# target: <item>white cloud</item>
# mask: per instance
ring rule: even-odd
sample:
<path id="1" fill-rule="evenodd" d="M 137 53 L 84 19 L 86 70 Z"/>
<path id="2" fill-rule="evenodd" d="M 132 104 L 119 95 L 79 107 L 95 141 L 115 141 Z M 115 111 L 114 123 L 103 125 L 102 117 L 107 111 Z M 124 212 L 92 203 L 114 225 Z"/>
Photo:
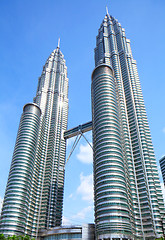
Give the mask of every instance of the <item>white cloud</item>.
<path id="1" fill-rule="evenodd" d="M 92 174 L 85 176 L 84 176 L 82 172 L 80 175 L 80 184 L 78 188 L 77 189 L 77 193 L 81 195 L 82 195 L 82 200 L 89 201 L 89 202 L 93 202 L 93 196 L 94 192 L 93 189 L 93 174 Z"/>
<path id="2" fill-rule="evenodd" d="M 160 166 L 161 165 L 157 164 L 158 170 L 159 178 L 162 179 L 162 175 Z"/>
<path id="3" fill-rule="evenodd" d="M 75 224 L 75 223 L 78 224 L 82 224 L 84 222 L 89 222 L 89 218 L 91 222 L 91 215 L 93 215 L 93 208 L 95 208 L 91 205 L 90 205 L 86 207 L 85 207 L 76 213 L 68 217 L 63 216 L 62 220 L 62 224 L 63 226 Z"/>
<path id="4" fill-rule="evenodd" d="M 69 196 L 69 198 L 73 198 L 73 194 L 71 193 Z"/>
<path id="5" fill-rule="evenodd" d="M 66 225 L 64 226 L 68 225 L 71 225 L 71 222 L 67 217 L 63 216 L 62 219 L 62 225 Z"/>
<path id="6" fill-rule="evenodd" d="M 165 187 L 163 182 L 160 183 L 161 187 L 164 201 L 165 203 Z"/>
<path id="7" fill-rule="evenodd" d="M 72 146 L 74 142 L 76 137 L 72 137 L 72 138 L 67 139 L 67 147 Z"/>
<path id="8" fill-rule="evenodd" d="M 89 144 L 84 145 L 82 144 L 81 144 L 79 149 L 79 153 L 77 155 L 78 160 L 79 160 L 84 163 L 89 164 L 91 164 L 93 161 L 93 154 L 92 149 Z"/>
<path id="9" fill-rule="evenodd" d="M 72 216 L 72 219 L 76 219 L 83 220 L 87 217 L 85 216 L 89 216 L 87 215 L 93 210 L 93 206 L 87 206 L 89 207 L 84 208 L 75 215 Z"/>
<path id="10" fill-rule="evenodd" d="M 0 214 L 1 212 L 3 202 L 3 200 L 0 196 Z"/>

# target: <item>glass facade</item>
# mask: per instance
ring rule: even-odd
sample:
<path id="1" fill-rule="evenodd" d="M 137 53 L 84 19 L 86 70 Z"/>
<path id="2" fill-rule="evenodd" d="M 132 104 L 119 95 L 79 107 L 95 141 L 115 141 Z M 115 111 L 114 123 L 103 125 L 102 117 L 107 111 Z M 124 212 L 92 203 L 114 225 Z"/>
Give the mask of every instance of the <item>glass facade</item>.
<path id="1" fill-rule="evenodd" d="M 36 236 L 40 228 L 47 228 L 61 225 L 62 221 L 63 198 L 64 182 L 64 171 L 66 147 L 66 142 L 62 136 L 67 127 L 68 111 L 68 86 L 67 69 L 63 55 L 58 46 L 51 54 L 47 60 L 38 83 L 37 93 L 33 104 L 29 104 L 25 105 L 23 114 L 20 123 L 10 171 L 1 215 L 0 226 L 0 232 L 8 235 L 19 234 L 17 235 L 26 234 L 30 236 Z"/>
<path id="2" fill-rule="evenodd" d="M 70 239 L 68 240 L 73 239 L 78 240 L 82 239 L 82 234 L 80 233 L 64 233 L 66 234 L 63 233 L 61 234 L 53 235 L 45 237 L 44 236 L 44 240 L 49 240 L 64 239 Z"/>
<path id="3" fill-rule="evenodd" d="M 67 226 L 57 227 L 45 230 L 40 230 L 38 238 L 41 240 L 54 240 L 58 239 L 65 240 L 69 239 L 70 240 L 94 240 L 95 238 L 95 225 L 93 224 L 85 224 L 81 226 L 77 226 L 71 225 L 73 226 Z"/>
<path id="4" fill-rule="evenodd" d="M 107 13 L 101 25 L 96 39 L 95 58 L 95 67 L 92 77 L 92 107 L 94 162 L 94 179 L 96 239 L 111 239 L 116 238 L 123 239 L 153 239 L 162 235 L 162 222 L 161 218 L 164 213 L 164 206 L 156 162 L 143 98 L 137 70 L 136 62 L 133 58 L 130 45 L 130 41 L 125 37 L 125 31 L 121 26 L 119 22 Z"/>

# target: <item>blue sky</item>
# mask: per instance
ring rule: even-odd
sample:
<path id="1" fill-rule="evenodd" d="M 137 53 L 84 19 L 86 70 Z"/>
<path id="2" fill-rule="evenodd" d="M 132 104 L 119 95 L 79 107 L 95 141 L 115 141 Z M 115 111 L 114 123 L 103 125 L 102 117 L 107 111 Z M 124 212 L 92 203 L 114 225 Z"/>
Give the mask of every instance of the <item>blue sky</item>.
<path id="1" fill-rule="evenodd" d="M 68 69 L 69 85 L 69 128 L 73 127 L 91 120 L 91 109 L 90 96 L 91 74 L 94 67 L 94 53 L 95 41 L 98 29 L 105 15 L 105 7 L 108 6 L 110 14 L 116 18 L 126 30 L 126 35 L 131 41 L 131 45 L 134 58 L 137 62 L 139 74 L 151 132 L 157 161 L 165 154 L 165 96 L 164 92 L 165 88 L 165 46 L 164 42 L 165 36 L 165 0 L 159 0 L 89 0 L 78 1 L 74 0 L 49 0 L 45 1 L 41 0 L 14 0 L 0 0 L 0 27 L 1 31 L 0 46 L 0 151 L 1 155 L 0 160 L 0 199 L 3 199 L 6 184 L 14 146 L 18 127 L 23 105 L 32 101 L 36 91 L 38 79 L 41 73 L 44 64 L 49 55 L 57 46 L 58 38 L 61 37 L 61 50 L 65 57 Z M 92 160 L 90 148 L 83 139 L 79 144 L 66 167 L 65 185 L 64 216 L 65 223 L 79 224 L 93 221 L 92 178 Z M 68 141 L 68 155 L 72 144 L 73 140 Z M 89 132 L 86 137 L 91 141 L 91 135 Z"/>

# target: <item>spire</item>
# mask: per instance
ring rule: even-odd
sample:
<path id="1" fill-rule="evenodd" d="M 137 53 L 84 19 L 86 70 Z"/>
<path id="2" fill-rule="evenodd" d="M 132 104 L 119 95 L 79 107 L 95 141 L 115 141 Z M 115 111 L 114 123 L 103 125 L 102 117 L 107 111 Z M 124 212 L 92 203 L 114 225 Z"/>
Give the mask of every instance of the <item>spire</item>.
<path id="1" fill-rule="evenodd" d="M 58 48 L 60 48 L 60 37 L 58 40 Z"/>
<path id="2" fill-rule="evenodd" d="M 109 15 L 108 8 L 106 5 L 106 14 Z"/>

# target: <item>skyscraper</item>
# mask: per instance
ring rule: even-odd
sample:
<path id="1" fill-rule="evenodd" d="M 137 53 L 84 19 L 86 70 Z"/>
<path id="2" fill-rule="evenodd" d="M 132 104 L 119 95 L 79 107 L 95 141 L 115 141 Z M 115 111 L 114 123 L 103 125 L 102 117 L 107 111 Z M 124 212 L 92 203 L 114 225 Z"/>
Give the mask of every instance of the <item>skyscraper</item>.
<path id="1" fill-rule="evenodd" d="M 66 132 L 68 113 L 68 84 L 67 71 L 64 58 L 58 46 L 49 57 L 44 67 L 38 83 L 37 93 L 33 103 L 29 103 L 24 106 L 17 137 L 3 205 L 0 223 L 0 232 L 7 235 L 20 234 L 27 234 L 31 236 L 36 236 L 39 229 L 47 229 L 61 224 L 63 199 L 65 152 L 65 141 L 63 137 L 64 130 L 66 139 L 93 129 L 94 180 L 96 237 L 97 240 L 110 240 L 153 239 L 162 235 L 162 219 L 164 212 L 164 206 L 155 158 L 140 84 L 138 76 L 136 62 L 133 58 L 130 45 L 130 41 L 126 38 L 124 30 L 118 22 L 107 13 L 98 32 L 95 54 L 95 68 L 92 74 L 92 121 L 81 125 Z M 48 239 L 53 239 L 51 230 L 41 235 Z M 56 229 L 60 236 L 65 237 L 66 230 Z M 77 237 L 83 238 L 80 229 Z M 58 238 L 54 230 L 54 239 Z M 86 233 L 91 229 L 86 227 Z"/>
<path id="2" fill-rule="evenodd" d="M 162 234 L 162 219 L 164 212 L 164 206 L 159 178 L 149 127 L 144 103 L 138 75 L 136 62 L 133 58 L 130 45 L 130 40 L 126 38 L 125 31 L 117 20 L 111 16 L 107 13 L 101 25 L 96 39 L 95 58 L 95 68 L 92 75 L 92 110 L 93 132 L 94 180 L 95 221 L 96 227 L 96 239 L 154 239 Z"/>
<path id="3" fill-rule="evenodd" d="M 20 234 L 27 234 L 31 236 L 36 236 L 39 228 L 47 228 L 61 225 L 63 202 L 64 174 L 65 154 L 66 146 L 63 134 L 67 127 L 68 111 L 68 86 L 67 69 L 65 63 L 64 57 L 58 46 L 51 54 L 47 60 L 42 72 L 41 76 L 38 81 L 38 86 L 36 96 L 33 103 L 25 104 L 20 123 L 14 151 L 2 210 L 0 224 L 0 232 L 7 235 Z"/>

